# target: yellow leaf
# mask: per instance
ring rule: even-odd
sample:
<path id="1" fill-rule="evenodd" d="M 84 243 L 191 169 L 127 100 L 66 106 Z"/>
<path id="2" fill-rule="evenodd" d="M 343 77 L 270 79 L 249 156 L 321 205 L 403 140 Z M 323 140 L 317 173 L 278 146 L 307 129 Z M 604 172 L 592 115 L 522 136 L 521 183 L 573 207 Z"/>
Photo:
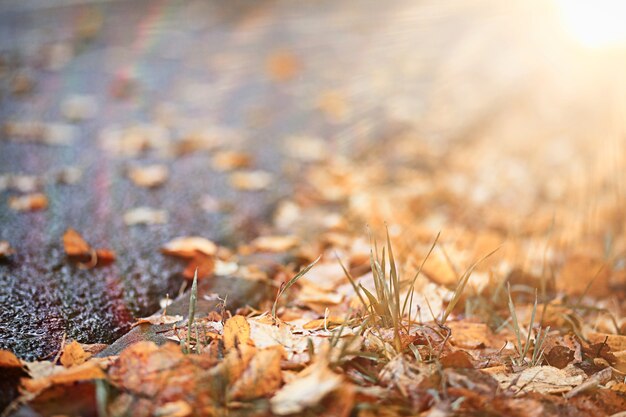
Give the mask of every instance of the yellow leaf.
<path id="1" fill-rule="evenodd" d="M 68 368 L 83 364 L 85 361 L 91 357 L 90 353 L 85 352 L 81 345 L 77 341 L 72 341 L 70 344 L 66 345 L 60 358 L 60 362 L 64 367 Z"/>
<path id="2" fill-rule="evenodd" d="M 12 352 L 5 350 L 0 350 L 0 367 L 9 368 L 17 367 L 21 367 L 22 363 L 19 358 L 16 357 Z"/>
<path id="3" fill-rule="evenodd" d="M 245 317 L 239 315 L 235 315 L 227 320 L 224 325 L 223 336 L 223 341 L 225 349 L 228 350 L 241 344 L 245 344 L 250 338 L 250 326 Z"/>

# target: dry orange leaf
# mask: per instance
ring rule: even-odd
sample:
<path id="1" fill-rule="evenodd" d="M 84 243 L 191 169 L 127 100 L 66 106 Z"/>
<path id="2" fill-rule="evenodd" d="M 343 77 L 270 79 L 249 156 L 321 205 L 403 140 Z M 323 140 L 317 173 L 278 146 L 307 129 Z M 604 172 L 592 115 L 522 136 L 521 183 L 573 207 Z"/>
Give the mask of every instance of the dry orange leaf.
<path id="1" fill-rule="evenodd" d="M 291 249 L 295 247 L 299 244 L 299 239 L 295 236 L 261 236 L 253 240 L 251 244 L 257 251 L 264 252 L 284 252 Z"/>
<path id="2" fill-rule="evenodd" d="M 36 394 L 53 385 L 71 383 L 81 381 L 97 379 L 102 379 L 106 376 L 101 367 L 99 362 L 92 360 L 70 368 L 64 368 L 59 366 L 55 367 L 50 375 L 32 379 L 23 378 L 21 381 L 23 388 L 28 392 Z"/>
<path id="3" fill-rule="evenodd" d="M 273 177 L 270 173 L 260 170 L 254 170 L 252 171 L 238 171 L 231 174 L 230 180 L 230 184 L 237 189 L 245 191 L 257 191 L 265 189 L 271 184 Z"/>
<path id="4" fill-rule="evenodd" d="M 193 258 L 199 252 L 206 255 L 215 255 L 217 251 L 217 247 L 215 243 L 203 237 L 191 236 L 186 237 L 181 237 L 173 239 L 164 245 L 161 250 L 165 254 L 185 258 Z"/>
<path id="5" fill-rule="evenodd" d="M 8 368 L 21 367 L 22 363 L 19 358 L 18 358 L 11 352 L 7 350 L 0 350 L 0 368 L 5 367 L 3 368 Z"/>
<path id="6" fill-rule="evenodd" d="M 77 231 L 72 228 L 68 228 L 64 234 L 62 239 L 65 251 L 68 256 L 86 256 L 91 254 L 92 250 L 90 246 L 82 237 Z"/>
<path id="7" fill-rule="evenodd" d="M 63 352 L 60 358 L 60 362 L 64 367 L 68 368 L 83 364 L 85 362 L 91 357 L 90 353 L 85 352 L 81 345 L 77 341 L 73 341 L 64 347 Z"/>
<path id="8" fill-rule="evenodd" d="M 606 343 L 614 352 L 626 350 L 626 336 L 622 335 L 611 334 L 599 333 L 591 333 L 586 336 L 590 343 L 604 343 L 606 340 Z"/>
<path id="9" fill-rule="evenodd" d="M 128 177 L 132 180 L 134 184 L 141 187 L 152 188 L 162 185 L 167 179 L 169 175 L 169 170 L 167 166 L 159 164 L 152 165 L 131 167 L 128 172 Z"/>
<path id="10" fill-rule="evenodd" d="M 610 294 L 609 284 L 609 280 L 611 273 L 610 268 L 603 260 L 586 255 L 579 254 L 569 257 L 561 269 L 555 282 L 557 289 L 571 295 L 580 295 L 586 292 L 588 295 L 600 297 Z"/>
<path id="11" fill-rule="evenodd" d="M 492 342 L 491 333 L 487 325 L 483 323 L 475 323 L 463 321 L 457 321 L 455 322 L 448 322 L 447 325 L 451 330 L 451 343 L 458 347 L 469 349 L 476 349 L 491 346 Z"/>
<path id="12" fill-rule="evenodd" d="M 155 409 L 154 414 L 160 417 L 185 417 L 189 416 L 193 414 L 193 409 L 189 404 L 182 400 L 168 402 L 167 403 Z"/>
<path id="13" fill-rule="evenodd" d="M 171 316 L 171 315 L 160 314 L 144 318 L 140 318 L 134 323 L 133 323 L 131 327 L 134 327 L 141 324 L 162 325 L 168 324 L 172 324 L 183 320 L 183 316 L 179 315 L 175 315 Z"/>
<path id="14" fill-rule="evenodd" d="M 98 265 L 103 265 L 111 263 L 115 261 L 116 257 L 115 252 L 112 251 L 108 249 L 97 249 L 96 252 L 97 261 Z"/>
<path id="15" fill-rule="evenodd" d="M 213 256 L 209 256 L 203 253 L 197 252 L 196 254 L 190 261 L 183 272 L 184 278 L 191 280 L 193 279 L 197 270 L 198 279 L 208 278 L 208 277 L 212 276 L 215 271 L 216 266 L 216 262 Z"/>
<path id="16" fill-rule="evenodd" d="M 448 287 L 452 287 L 456 286 L 458 280 L 458 276 L 450 264 L 444 256 L 434 251 L 428 258 L 424 264 L 422 271 L 427 278 L 436 283 Z"/>
<path id="17" fill-rule="evenodd" d="M 15 250 L 10 246 L 9 242 L 5 241 L 0 241 L 0 258 L 6 258 L 14 254 L 15 254 Z"/>
<path id="18" fill-rule="evenodd" d="M 224 325 L 223 336 L 224 349 L 229 350 L 241 344 L 247 343 L 250 338 L 250 326 L 245 317 L 240 315 L 235 315 L 227 320 Z"/>
<path id="19" fill-rule="evenodd" d="M 19 211 L 34 211 L 46 209 L 48 205 L 48 199 L 44 194 L 40 193 L 33 193 L 20 196 L 13 196 L 9 198 L 8 202 L 9 206 L 12 210 Z"/>
<path id="20" fill-rule="evenodd" d="M 344 323 L 344 319 L 340 317 L 325 317 L 327 318 L 318 319 L 310 321 L 303 325 L 303 329 L 311 330 L 323 328 L 331 329 L 341 325 Z"/>
<path id="21" fill-rule="evenodd" d="M 252 161 L 252 157 L 248 154 L 243 152 L 231 151 L 222 151 L 215 154 L 212 160 L 212 166 L 214 170 L 221 171 L 227 171 L 240 168 L 245 168 L 250 166 Z"/>
<path id="22" fill-rule="evenodd" d="M 282 381 L 281 366 L 282 349 L 278 348 L 269 348 L 258 351 L 252 359 L 243 373 L 235 383 L 231 387 L 228 394 L 229 399 L 244 401 L 262 397 L 273 393 L 279 388 Z"/>
<path id="23" fill-rule="evenodd" d="M 309 407 L 317 404 L 327 395 L 340 388 L 344 378 L 330 370 L 326 359 L 320 357 L 318 360 L 298 374 L 295 379 L 289 382 L 285 385 L 271 398 L 270 403 L 272 412 L 277 415 L 285 415 L 299 413 Z"/>

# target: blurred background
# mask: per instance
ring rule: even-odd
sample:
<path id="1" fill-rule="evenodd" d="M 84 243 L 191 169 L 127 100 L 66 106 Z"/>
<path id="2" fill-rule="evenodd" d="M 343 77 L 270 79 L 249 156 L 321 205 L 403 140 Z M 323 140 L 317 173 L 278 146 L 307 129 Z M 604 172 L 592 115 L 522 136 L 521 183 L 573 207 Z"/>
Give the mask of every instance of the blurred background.
<path id="1" fill-rule="evenodd" d="M 134 317 L 152 314 L 165 294 L 176 294 L 184 281 L 180 265 L 158 253 L 159 245 L 176 236 L 202 235 L 230 248 L 270 232 L 311 234 L 341 228 L 362 234 L 365 222 L 376 228 L 387 222 L 393 235 L 408 247 L 425 234 L 458 227 L 493 231 L 500 237 L 548 236 L 561 247 L 582 247 L 621 263 L 623 226 L 626 29 L 626 8 L 621 1 L 514 1 L 468 0 L 328 1 L 4 0 L 0 4 L 0 240 L 8 242 L 16 253 L 0 264 L 0 345 L 32 360 L 55 353 L 63 334 L 83 342 L 110 342 L 127 330 Z M 87 271 L 65 263 L 60 237 L 69 226 L 79 231 L 91 245 L 116 250 L 115 265 Z M 298 222 L 289 214 L 320 210 L 325 212 L 318 223 Z M 457 240 L 457 231 L 442 236 Z M 141 167 L 159 166 L 147 174 Z"/>

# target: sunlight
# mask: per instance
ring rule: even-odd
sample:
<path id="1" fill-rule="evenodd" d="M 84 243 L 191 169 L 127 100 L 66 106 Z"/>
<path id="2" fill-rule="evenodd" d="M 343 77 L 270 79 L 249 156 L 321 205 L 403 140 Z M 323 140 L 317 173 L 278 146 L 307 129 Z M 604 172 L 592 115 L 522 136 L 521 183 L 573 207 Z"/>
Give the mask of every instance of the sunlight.
<path id="1" fill-rule="evenodd" d="M 569 35 L 584 46 L 596 48 L 622 46 L 626 46 L 626 3 L 621 0 L 598 0 L 594 1 L 578 0 L 555 0 L 556 5 L 565 29 Z"/>

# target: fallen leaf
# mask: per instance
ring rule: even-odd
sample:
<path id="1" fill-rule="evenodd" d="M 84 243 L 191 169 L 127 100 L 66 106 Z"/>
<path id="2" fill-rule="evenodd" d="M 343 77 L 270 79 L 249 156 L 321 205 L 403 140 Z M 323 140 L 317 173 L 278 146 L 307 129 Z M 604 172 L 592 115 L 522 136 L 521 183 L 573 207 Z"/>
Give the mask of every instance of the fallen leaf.
<path id="1" fill-rule="evenodd" d="M 217 254 L 217 245 L 213 242 L 205 238 L 196 236 L 188 236 L 184 237 L 178 237 L 166 243 L 161 249 L 164 254 L 174 256 L 185 258 L 193 258 L 198 252 L 210 256 Z"/>
<path id="2" fill-rule="evenodd" d="M 229 389 L 228 396 L 230 400 L 237 400 L 244 401 L 262 397 L 273 393 L 279 388 L 282 381 L 281 366 L 282 350 L 279 348 L 269 348 L 267 349 L 259 350 L 252 359 L 243 373 L 235 383 Z"/>
<path id="3" fill-rule="evenodd" d="M 611 351 L 621 351 L 626 350 L 626 336 L 622 335 L 611 334 L 599 333 L 590 333 L 586 336 L 590 343 L 605 343 L 610 347 Z"/>
<path id="4" fill-rule="evenodd" d="M 278 253 L 287 251 L 295 247 L 299 244 L 299 239 L 295 236 L 261 236 L 254 239 L 251 243 L 255 250 L 261 252 L 276 252 Z"/>
<path id="5" fill-rule="evenodd" d="M 260 170 L 255 170 L 253 171 L 242 171 L 234 172 L 230 177 L 230 184 L 237 189 L 245 191 L 257 191 L 265 189 L 271 184 L 273 177 L 270 173 Z"/>
<path id="6" fill-rule="evenodd" d="M 436 283 L 448 287 L 453 287 L 457 284 L 458 276 L 450 264 L 444 256 L 435 251 L 434 250 L 425 262 L 423 267 L 422 272 L 427 278 Z"/>
<path id="7" fill-rule="evenodd" d="M 91 357 L 90 353 L 85 352 L 81 345 L 77 341 L 73 341 L 64 347 L 63 352 L 60 358 L 60 362 L 64 367 L 69 368 L 79 365 L 83 364 L 85 362 Z"/>
<path id="8" fill-rule="evenodd" d="M 155 409 L 154 415 L 157 417 L 186 417 L 192 415 L 193 411 L 192 407 L 186 402 L 181 400 L 169 402 Z"/>
<path id="9" fill-rule="evenodd" d="M 573 367 L 569 367 L 562 370 L 551 366 L 539 366 L 525 369 L 520 373 L 508 373 L 504 374 L 496 373 L 491 374 L 500 384 L 501 388 L 506 389 L 513 387 L 524 392 L 538 392 L 544 394 L 553 394 L 564 393 L 581 384 L 584 380 L 584 373 Z"/>
<path id="10" fill-rule="evenodd" d="M 155 188 L 165 183 L 169 175 L 169 170 L 167 166 L 158 164 L 142 166 L 134 166 L 128 169 L 128 176 L 133 182 L 137 186 L 149 188 Z"/>
<path id="11" fill-rule="evenodd" d="M 8 201 L 9 207 L 13 210 L 22 212 L 23 211 L 32 211 L 43 210 L 47 208 L 48 204 L 48 199 L 44 194 L 40 193 L 34 193 L 21 196 L 11 196 Z"/>
<path id="12" fill-rule="evenodd" d="M 215 154 L 212 159 L 212 166 L 214 170 L 219 171 L 228 171 L 236 169 L 245 168 L 249 167 L 252 162 L 252 157 L 248 153 L 233 151 L 222 151 Z"/>
<path id="13" fill-rule="evenodd" d="M 461 350 L 459 350 L 442 356 L 440 360 L 443 368 L 474 368 L 472 356 L 468 352 Z"/>
<path id="14" fill-rule="evenodd" d="M 452 321 L 445 324 L 451 329 L 451 335 L 450 340 L 452 344 L 460 348 L 473 349 L 483 348 L 488 346 L 493 348 L 493 337 L 487 325 L 483 323 L 476 323 L 464 321 Z"/>
<path id="15" fill-rule="evenodd" d="M 323 328 L 327 329 L 331 329 L 341 325 L 344 323 L 344 319 L 340 317 L 325 317 L 327 318 L 318 319 L 307 322 L 303 326 L 304 329 L 313 330 Z"/>
<path id="16" fill-rule="evenodd" d="M 189 280 L 192 280 L 197 272 L 198 279 L 202 279 L 207 278 L 213 275 L 215 268 L 216 262 L 214 256 L 209 256 L 201 252 L 197 252 L 195 256 L 190 260 L 183 272 L 183 277 Z"/>
<path id="17" fill-rule="evenodd" d="M 183 316 L 179 315 L 172 315 L 159 314 L 148 317 L 144 318 L 139 318 L 136 322 L 132 324 L 131 328 L 143 324 L 160 325 L 171 324 L 176 323 L 183 320 Z"/>
<path id="18" fill-rule="evenodd" d="M 587 294 L 598 297 L 607 296 L 610 292 L 609 286 L 610 268 L 604 261 L 590 256 L 578 254 L 580 255 L 574 255 L 567 259 L 560 271 L 555 281 L 557 290 L 564 292 L 571 295 L 581 295 L 586 292 Z"/>
<path id="19" fill-rule="evenodd" d="M 111 263 L 115 261 L 116 257 L 115 252 L 112 251 L 108 249 L 97 249 L 96 252 L 97 264 L 100 265 L 106 265 Z"/>
<path id="20" fill-rule="evenodd" d="M 92 360 L 70 368 L 65 368 L 61 366 L 52 367 L 49 375 L 31 379 L 24 378 L 21 380 L 22 386 L 28 393 L 36 394 L 51 386 L 59 384 L 64 384 L 87 380 L 102 379 L 106 376 L 102 369 L 100 362 Z"/>
<path id="21" fill-rule="evenodd" d="M 125 213 L 123 217 L 125 224 L 129 226 L 142 224 L 146 225 L 157 224 L 163 224 L 167 223 L 168 219 L 168 215 L 167 211 L 163 210 L 155 209 L 148 207 L 140 207 L 129 210 Z"/>
<path id="22" fill-rule="evenodd" d="M 289 137 L 285 139 L 284 150 L 287 155 L 293 158 L 305 161 L 320 161 L 324 159 L 328 156 L 328 145 L 322 138 L 307 136 L 295 136 L 293 137 Z"/>
<path id="23" fill-rule="evenodd" d="M 236 315 L 227 320 L 224 325 L 223 338 L 224 347 L 227 351 L 241 344 L 246 344 L 250 337 L 251 332 L 250 325 L 244 316 Z"/>
<path id="24" fill-rule="evenodd" d="M 69 256 L 86 256 L 91 255 L 92 249 L 90 246 L 82 237 L 77 231 L 72 228 L 68 228 L 64 234 L 62 238 L 65 252 Z"/>
<path id="25" fill-rule="evenodd" d="M 545 349 L 544 358 L 548 365 L 561 369 L 566 367 L 574 361 L 575 354 L 573 350 L 566 346 L 556 345 L 549 350 Z"/>
<path id="26" fill-rule="evenodd" d="M 0 241 L 0 259 L 3 258 L 7 258 L 12 255 L 16 253 L 14 249 L 10 246 L 9 242 L 5 241 Z"/>
<path id="27" fill-rule="evenodd" d="M 0 350 L 0 368 L 7 368 L 22 367 L 22 363 L 20 359 L 16 357 L 13 353 L 7 350 Z"/>
<path id="28" fill-rule="evenodd" d="M 322 357 L 318 357 L 318 360 L 298 374 L 296 378 L 284 385 L 270 400 L 271 409 L 274 414 L 281 415 L 285 415 L 303 412 L 307 408 L 317 404 L 326 396 L 339 388 L 343 382 L 343 378 L 339 375 L 332 372 L 328 367 L 327 361 Z"/>

